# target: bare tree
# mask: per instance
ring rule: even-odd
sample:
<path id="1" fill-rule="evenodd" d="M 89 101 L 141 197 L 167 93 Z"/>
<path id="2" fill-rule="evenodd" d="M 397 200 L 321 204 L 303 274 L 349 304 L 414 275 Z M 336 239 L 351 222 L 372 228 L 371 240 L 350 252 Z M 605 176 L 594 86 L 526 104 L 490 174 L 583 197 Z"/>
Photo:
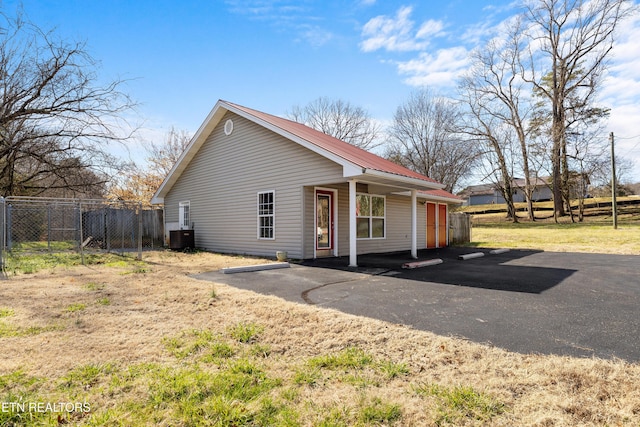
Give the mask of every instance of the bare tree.
<path id="1" fill-rule="evenodd" d="M 172 126 L 167 133 L 164 140 L 161 144 L 150 142 L 146 148 L 148 156 L 147 158 L 152 170 L 156 172 L 160 177 L 160 183 L 166 177 L 186 148 L 191 140 L 191 134 L 184 130 L 177 130 Z"/>
<path id="2" fill-rule="evenodd" d="M 448 191 L 453 191 L 461 180 L 469 174 L 478 157 L 478 151 L 475 145 L 463 137 L 460 131 L 461 112 L 457 105 L 451 100 L 433 95 L 429 89 L 423 89 L 412 93 L 407 101 L 397 109 L 393 119 L 393 123 L 388 130 L 389 144 L 386 156 L 391 160 L 443 183 Z"/>
<path id="3" fill-rule="evenodd" d="M 577 191 L 579 187 L 584 187 L 584 181 L 589 181 L 590 176 L 595 171 L 594 167 L 601 162 L 602 154 L 607 152 L 608 145 L 606 139 L 599 136 L 604 131 L 603 119 L 609 116 L 609 109 L 595 105 L 593 101 L 585 102 L 578 92 L 571 92 L 565 99 L 564 107 L 565 113 L 565 135 L 560 152 L 561 180 L 560 192 L 562 196 L 563 206 L 570 215 L 573 223 L 574 219 L 571 203 L 571 199 L 578 199 L 579 207 L 579 217 L 582 221 L 583 200 L 585 191 Z M 552 130 L 553 125 L 552 114 L 548 107 L 547 99 L 536 87 L 533 94 L 543 101 L 537 103 L 530 125 L 533 134 L 539 141 L 538 145 L 541 152 L 547 151 L 547 157 L 553 166 L 553 153 L 548 151 L 548 143 Z M 543 83 L 550 88 L 553 80 L 549 74 L 542 79 Z M 580 78 L 583 71 L 579 69 L 576 73 L 568 78 L 575 81 Z M 555 212 L 556 220 L 559 214 Z"/>
<path id="4" fill-rule="evenodd" d="M 118 199 L 139 201 L 145 206 L 150 205 L 150 200 L 192 139 L 190 135 L 186 130 L 177 130 L 172 126 L 167 133 L 162 143 L 148 142 L 145 147 L 147 154 L 147 166 L 140 166 L 133 162 L 128 165 L 123 172 L 120 180 L 115 180 L 109 191 L 109 196 Z"/>
<path id="5" fill-rule="evenodd" d="M 286 115 L 290 119 L 310 127 L 341 140 L 364 149 L 370 150 L 380 145 L 379 139 L 381 128 L 369 115 L 365 110 L 340 99 L 334 100 L 325 97 L 321 97 L 303 107 L 296 106 Z"/>
<path id="6" fill-rule="evenodd" d="M 619 22 L 633 10 L 633 2 L 629 0 L 532 0 L 526 4 L 524 16 L 530 26 L 526 34 L 529 39 L 528 64 L 522 75 L 524 79 L 534 85 L 536 91 L 548 101 L 551 113 L 551 125 L 550 134 L 552 143 L 551 158 L 554 211 L 556 217 L 565 214 L 566 189 L 568 188 L 569 172 L 567 157 L 567 131 L 568 125 L 567 102 L 572 98 L 575 105 L 589 105 L 593 100 L 602 81 L 607 64 L 606 60 L 613 46 L 615 30 Z"/>
<path id="7" fill-rule="evenodd" d="M 531 101 L 530 88 L 520 77 L 521 30 L 520 21 L 516 20 L 506 31 L 503 38 L 490 40 L 484 48 L 472 52 L 472 66 L 462 79 L 459 87 L 469 107 L 468 131 L 473 134 L 487 138 L 488 146 L 499 163 L 497 167 L 502 171 L 501 186 L 504 190 L 513 190 L 506 180 L 509 168 L 507 164 L 502 164 L 507 158 L 502 152 L 505 146 L 514 137 L 520 148 L 519 160 L 525 183 L 523 190 L 527 204 L 529 220 L 535 220 L 532 202 L 536 179 L 530 164 L 529 141 L 530 133 L 528 122 L 533 109 Z M 505 198 L 508 205 L 513 203 L 513 197 L 507 194 Z M 509 127 L 512 131 L 504 131 L 503 126 Z M 512 219 L 517 220 L 515 214 Z"/>
<path id="8" fill-rule="evenodd" d="M 486 165 L 490 166 L 490 170 L 486 175 L 491 178 L 500 190 L 507 207 L 507 217 L 514 222 L 518 222 L 513 196 L 514 192 L 512 187 L 513 179 L 513 158 L 512 151 L 514 130 L 500 115 L 495 113 L 492 107 L 495 103 L 495 93 L 483 89 L 483 85 L 470 76 L 466 76 L 460 86 L 462 96 L 468 107 L 462 130 L 469 138 L 477 142 L 478 146 L 484 147 L 482 154 Z"/>
<path id="9" fill-rule="evenodd" d="M 103 189 L 109 173 L 121 165 L 104 148 L 109 142 L 126 140 L 131 132 L 123 132 L 122 117 L 134 107 L 130 98 L 119 90 L 124 81 L 118 80 L 102 86 L 97 84 L 96 63 L 88 53 L 83 43 L 69 42 L 58 39 L 53 31 L 44 31 L 18 14 L 14 19 L 0 12 L 0 191 L 4 196 L 22 194 L 31 195 L 44 193 L 50 189 L 67 187 L 72 192 L 81 187 Z M 87 169 L 93 173 L 84 173 Z"/>

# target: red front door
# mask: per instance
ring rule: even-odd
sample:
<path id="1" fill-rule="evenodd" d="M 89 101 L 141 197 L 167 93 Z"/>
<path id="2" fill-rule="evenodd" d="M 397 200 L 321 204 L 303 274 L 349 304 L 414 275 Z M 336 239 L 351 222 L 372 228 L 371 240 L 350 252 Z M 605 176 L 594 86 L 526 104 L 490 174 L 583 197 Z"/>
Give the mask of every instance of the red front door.
<path id="1" fill-rule="evenodd" d="M 334 201 L 333 203 L 334 193 L 330 191 L 320 190 L 316 190 L 316 250 L 321 251 L 328 251 L 334 249 Z"/>
<path id="2" fill-rule="evenodd" d="M 436 222 L 436 204 L 427 202 L 426 205 L 427 229 L 427 248 L 436 248 L 436 239 L 437 233 Z"/>
<path id="3" fill-rule="evenodd" d="M 426 248 L 438 248 L 447 246 L 447 229 L 448 225 L 447 220 L 447 205 L 427 202 L 426 205 L 427 229 L 427 235 Z"/>

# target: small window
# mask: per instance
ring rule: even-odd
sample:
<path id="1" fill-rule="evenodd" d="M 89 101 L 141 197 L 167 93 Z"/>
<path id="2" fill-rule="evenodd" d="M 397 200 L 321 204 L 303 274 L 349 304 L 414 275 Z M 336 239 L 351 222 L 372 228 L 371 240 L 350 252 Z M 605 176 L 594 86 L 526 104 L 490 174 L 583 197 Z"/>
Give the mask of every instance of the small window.
<path id="1" fill-rule="evenodd" d="M 179 202 L 179 219 L 180 229 L 190 229 L 190 201 Z"/>
<path id="2" fill-rule="evenodd" d="M 269 191 L 267 192 L 262 192 L 258 193 L 258 239 L 275 239 L 275 191 Z"/>
<path id="3" fill-rule="evenodd" d="M 358 194 L 356 197 L 356 214 L 357 238 L 366 239 L 385 238 L 385 233 L 386 213 L 385 204 L 386 200 L 384 196 L 380 196 L 365 194 Z"/>

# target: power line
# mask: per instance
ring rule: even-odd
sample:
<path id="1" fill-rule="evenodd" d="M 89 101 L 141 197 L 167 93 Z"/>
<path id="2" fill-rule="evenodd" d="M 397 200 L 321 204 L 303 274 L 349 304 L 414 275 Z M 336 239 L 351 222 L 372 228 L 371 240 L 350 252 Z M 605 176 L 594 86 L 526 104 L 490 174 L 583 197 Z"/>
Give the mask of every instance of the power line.
<path id="1" fill-rule="evenodd" d="M 615 136 L 616 140 L 621 139 L 625 140 L 630 139 L 640 138 L 640 135 L 636 135 L 636 136 L 627 137 L 623 137 Z"/>
<path id="2" fill-rule="evenodd" d="M 638 141 L 633 147 L 629 148 L 623 148 L 621 151 L 619 147 L 618 146 L 618 150 L 623 152 L 620 153 L 619 151 L 618 155 L 626 155 L 635 152 L 636 149 L 640 148 L 640 135 L 625 137 L 621 137 L 617 135 L 615 137 L 616 141 L 622 140 L 626 140 L 639 139 Z"/>
<path id="3" fill-rule="evenodd" d="M 636 148 L 640 148 L 640 141 L 638 141 L 631 149 L 625 150 L 628 153 L 632 152 L 636 150 Z"/>

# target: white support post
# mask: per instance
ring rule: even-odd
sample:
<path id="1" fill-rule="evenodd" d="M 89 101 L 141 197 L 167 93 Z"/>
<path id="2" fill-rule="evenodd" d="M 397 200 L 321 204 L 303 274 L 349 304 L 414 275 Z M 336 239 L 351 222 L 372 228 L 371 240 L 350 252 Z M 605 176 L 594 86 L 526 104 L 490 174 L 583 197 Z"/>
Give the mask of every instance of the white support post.
<path id="1" fill-rule="evenodd" d="M 415 190 L 411 190 L 411 256 L 414 260 L 418 258 L 417 253 L 417 190 L 413 189 Z"/>
<path id="2" fill-rule="evenodd" d="M 356 211 L 356 180 L 350 180 L 349 183 L 349 249 L 349 267 L 357 267 L 357 234 Z"/>

